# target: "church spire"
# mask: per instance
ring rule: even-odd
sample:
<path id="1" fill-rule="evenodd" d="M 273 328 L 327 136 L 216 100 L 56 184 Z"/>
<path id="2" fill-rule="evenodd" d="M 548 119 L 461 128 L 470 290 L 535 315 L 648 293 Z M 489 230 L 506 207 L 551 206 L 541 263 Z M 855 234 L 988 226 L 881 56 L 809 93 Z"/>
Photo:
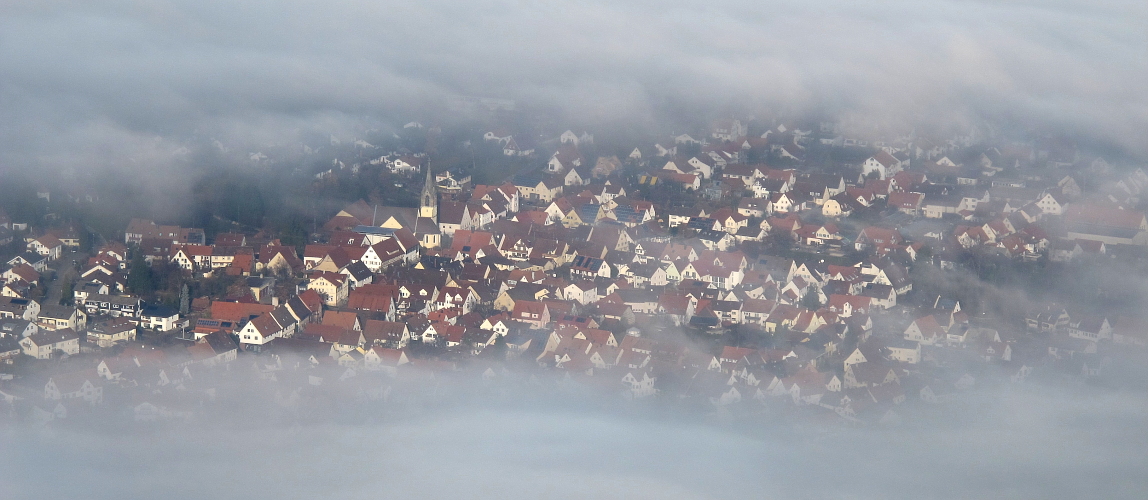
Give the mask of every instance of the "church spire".
<path id="1" fill-rule="evenodd" d="M 428 159 L 425 166 L 426 170 L 426 180 L 421 194 L 419 216 L 433 219 L 437 221 L 437 217 L 438 195 L 432 174 L 432 170 Z"/>

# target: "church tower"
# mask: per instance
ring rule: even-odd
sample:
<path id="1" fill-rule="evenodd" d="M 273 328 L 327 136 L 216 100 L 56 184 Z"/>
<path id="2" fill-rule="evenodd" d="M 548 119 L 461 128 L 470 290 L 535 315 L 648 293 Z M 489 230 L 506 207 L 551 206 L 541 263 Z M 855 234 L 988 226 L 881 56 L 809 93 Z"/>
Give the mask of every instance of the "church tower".
<path id="1" fill-rule="evenodd" d="M 426 167 L 426 179 L 420 201 L 419 218 L 429 218 L 437 222 L 438 194 L 434 181 L 430 165 L 428 160 Z"/>

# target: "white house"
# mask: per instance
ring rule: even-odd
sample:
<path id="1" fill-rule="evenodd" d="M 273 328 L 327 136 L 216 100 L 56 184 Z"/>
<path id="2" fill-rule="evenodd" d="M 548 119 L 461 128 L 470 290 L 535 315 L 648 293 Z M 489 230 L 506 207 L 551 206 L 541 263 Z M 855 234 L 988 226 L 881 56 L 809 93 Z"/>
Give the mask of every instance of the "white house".
<path id="1" fill-rule="evenodd" d="M 655 384 L 657 377 L 650 377 L 648 372 L 642 372 L 640 376 L 635 376 L 632 372 L 628 372 L 622 379 L 622 383 L 625 389 L 625 394 L 630 397 L 635 398 L 641 398 L 655 395 L 657 391 Z"/>
<path id="2" fill-rule="evenodd" d="M 169 307 L 157 306 L 159 307 L 145 307 L 140 315 L 140 327 L 147 328 L 158 331 L 169 331 L 173 330 L 179 326 L 179 312 Z"/>
<path id="3" fill-rule="evenodd" d="M 87 322 L 87 315 L 80 309 L 75 307 L 59 306 L 44 306 L 39 313 L 37 320 L 37 324 L 41 329 L 48 330 L 71 329 L 75 331 L 81 331 L 86 328 Z"/>
<path id="4" fill-rule="evenodd" d="M 885 151 L 881 151 L 866 160 L 862 165 L 862 175 L 867 176 L 874 172 L 878 173 L 878 179 L 885 179 L 901 171 L 902 169 L 902 162 Z"/>
<path id="5" fill-rule="evenodd" d="M 60 329 L 52 331 L 41 331 L 20 340 L 20 345 L 26 355 L 39 359 L 49 359 L 58 351 L 70 355 L 79 354 L 79 335 L 72 329 Z"/>
<path id="6" fill-rule="evenodd" d="M 101 402 L 103 394 L 101 381 L 98 375 L 82 372 L 52 376 L 45 386 L 44 395 L 46 400 L 80 399 L 93 404 Z"/>
<path id="7" fill-rule="evenodd" d="M 248 322 L 238 333 L 241 343 L 257 345 L 264 345 L 276 338 L 280 338 L 288 336 L 293 333 L 294 324 L 284 324 L 277 320 L 273 313 L 264 313 L 264 314 Z"/>
<path id="8" fill-rule="evenodd" d="M 56 260 L 60 258 L 62 254 L 63 244 L 59 239 L 52 235 L 45 235 L 28 243 L 27 248 L 32 251 L 40 255 L 47 257 L 48 260 Z"/>

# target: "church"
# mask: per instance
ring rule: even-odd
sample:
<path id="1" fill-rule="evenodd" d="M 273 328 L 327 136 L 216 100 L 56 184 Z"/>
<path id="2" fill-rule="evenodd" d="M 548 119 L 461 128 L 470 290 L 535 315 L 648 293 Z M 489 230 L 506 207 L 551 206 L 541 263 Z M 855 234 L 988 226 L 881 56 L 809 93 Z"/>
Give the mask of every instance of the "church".
<path id="1" fill-rule="evenodd" d="M 332 231 L 352 231 L 372 237 L 387 238 L 397 230 L 405 229 L 414 234 L 423 248 L 440 248 L 442 235 L 438 222 L 439 195 L 434 182 L 430 166 L 426 164 L 426 179 L 420 198 L 419 208 L 372 205 L 360 200 L 344 208 L 323 226 L 325 230 Z"/>

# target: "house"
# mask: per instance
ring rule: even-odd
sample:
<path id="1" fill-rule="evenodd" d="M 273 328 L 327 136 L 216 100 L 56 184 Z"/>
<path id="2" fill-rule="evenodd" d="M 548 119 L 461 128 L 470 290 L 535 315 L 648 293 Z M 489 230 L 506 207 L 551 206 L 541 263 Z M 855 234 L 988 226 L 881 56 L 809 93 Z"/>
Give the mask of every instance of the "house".
<path id="1" fill-rule="evenodd" d="M 1100 316 L 1089 316 L 1078 319 L 1073 319 L 1068 322 L 1067 331 L 1070 337 L 1084 339 L 1093 341 L 1106 340 L 1111 340 L 1113 335 L 1113 329 L 1107 318 Z"/>
<path id="2" fill-rule="evenodd" d="M 477 296 L 470 288 L 452 287 L 448 286 L 440 289 L 432 304 L 432 310 L 453 309 L 458 309 L 461 314 L 465 314 L 470 313 L 477 304 L 479 300 Z"/>
<path id="3" fill-rule="evenodd" d="M 571 130 L 567 130 L 559 136 L 560 143 L 565 144 L 579 145 L 584 143 L 588 144 L 592 144 L 594 141 L 593 135 L 585 131 L 580 134 L 575 133 Z"/>
<path id="4" fill-rule="evenodd" d="M 434 175 L 435 183 L 436 188 L 441 192 L 452 194 L 457 193 L 461 191 L 472 183 L 472 176 L 457 168 L 453 169 L 445 170 Z"/>
<path id="5" fill-rule="evenodd" d="M 510 137 L 505 142 L 503 146 L 503 152 L 504 156 L 519 157 L 529 156 L 534 153 L 535 149 L 525 141 Z"/>
<path id="6" fill-rule="evenodd" d="M 847 217 L 852 214 L 855 206 L 860 205 L 848 195 L 848 194 L 842 193 L 830 198 L 823 203 L 821 208 L 823 217 Z"/>
<path id="7" fill-rule="evenodd" d="M 31 251 L 46 258 L 51 261 L 57 260 L 61 257 L 64 245 L 55 235 L 47 234 L 28 243 L 27 248 Z"/>
<path id="8" fill-rule="evenodd" d="M 189 244 L 206 245 L 205 230 L 197 228 L 184 228 L 177 226 L 158 225 L 150 220 L 133 218 L 125 230 L 125 244 L 139 244 L 145 240 L 152 240 L 165 241 L 170 244 Z"/>
<path id="9" fill-rule="evenodd" d="M 48 261 L 47 257 L 35 252 L 26 252 L 26 253 L 16 256 L 7 261 L 7 264 L 14 267 L 22 264 L 30 266 L 36 271 L 40 273 L 46 273 Z"/>
<path id="10" fill-rule="evenodd" d="M 255 267 L 257 271 L 266 271 L 273 274 L 282 273 L 292 273 L 300 271 L 304 268 L 304 263 L 299 257 L 294 247 L 280 246 L 270 246 L 270 245 L 259 250 L 259 257 Z"/>
<path id="11" fill-rule="evenodd" d="M 211 260 L 213 253 L 213 248 L 205 245 L 196 245 L 188 244 L 186 245 L 172 245 L 170 250 L 171 254 L 170 261 L 187 271 L 204 270 L 211 269 Z"/>
<path id="12" fill-rule="evenodd" d="M 541 329 L 550 323 L 551 318 L 549 308 L 542 302 L 523 300 L 519 300 L 515 302 L 511 315 L 512 319 L 528 324 L 534 329 Z"/>
<path id="13" fill-rule="evenodd" d="M 761 218 L 772 214 L 773 208 L 768 199 L 750 198 L 742 198 L 739 203 L 738 208 L 738 213 L 747 217 L 756 217 Z"/>
<path id="14" fill-rule="evenodd" d="M 19 342 L 20 339 L 11 335 L 0 335 L 0 362 L 8 363 L 14 358 L 22 354 L 23 349 Z M 0 390 L 0 401 L 6 401 L 11 402 L 11 399 L 6 397 L 2 390 Z"/>
<path id="15" fill-rule="evenodd" d="M 591 279 L 598 277 L 610 278 L 612 276 L 610 265 L 602 259 L 579 255 L 575 257 L 571 263 L 570 272 L 572 276 L 577 276 Z"/>
<path id="16" fill-rule="evenodd" d="M 178 310 L 165 306 L 146 306 L 140 313 L 139 318 L 141 327 L 151 329 L 157 331 L 171 331 L 181 326 Z"/>
<path id="17" fill-rule="evenodd" d="M 214 332 L 203 337 L 187 349 L 193 363 L 198 363 L 208 367 L 231 362 L 237 360 L 238 346 L 230 335 L 220 332 Z"/>
<path id="18" fill-rule="evenodd" d="M 862 177 L 871 177 L 871 174 L 875 174 L 877 178 L 883 180 L 894 175 L 902 170 L 902 162 L 890 154 L 884 151 L 881 151 L 867 159 L 862 164 Z"/>
<path id="19" fill-rule="evenodd" d="M 363 353 L 363 365 L 365 369 L 373 371 L 381 371 L 392 376 L 396 375 L 398 367 L 410 363 L 410 359 L 406 356 L 406 351 L 402 349 L 393 349 L 380 346 L 375 346 Z"/>
<path id="20" fill-rule="evenodd" d="M 39 359 L 51 359 L 59 353 L 67 355 L 74 355 L 79 353 L 80 349 L 79 343 L 80 337 L 74 330 L 66 328 L 55 330 L 43 330 L 20 340 L 20 345 L 26 355 Z"/>
<path id="21" fill-rule="evenodd" d="M 36 333 L 39 331 L 39 327 L 33 322 L 27 320 L 12 318 L 0 319 L 0 338 L 14 338 L 18 340 Z"/>
<path id="22" fill-rule="evenodd" d="M 848 318 L 855 314 L 863 315 L 868 314 L 872 305 L 872 298 L 865 296 L 834 294 L 830 294 L 827 308 L 841 317 Z"/>
<path id="23" fill-rule="evenodd" d="M 324 304 L 330 307 L 339 307 L 344 306 L 347 302 L 350 290 L 350 281 L 347 275 L 342 274 L 335 272 L 319 271 L 311 274 L 310 279 L 307 283 L 307 289 L 316 291 L 323 299 Z"/>
<path id="24" fill-rule="evenodd" d="M 1143 212 L 1082 203 L 1073 203 L 1064 210 L 1064 222 L 1067 229 L 1067 237 L 1071 239 L 1083 239 L 1099 241 L 1107 244 L 1148 245 L 1148 221 Z"/>
<path id="25" fill-rule="evenodd" d="M 612 156 L 604 157 L 599 157 L 590 173 L 592 178 L 601 179 L 608 177 L 620 168 L 621 168 L 621 162 L 617 156 Z"/>
<path id="26" fill-rule="evenodd" d="M 96 344 L 98 347 L 105 348 L 110 347 L 117 344 L 129 342 L 136 339 L 136 335 L 137 327 L 135 323 L 127 318 L 117 318 L 96 324 L 87 330 L 87 342 Z"/>
<path id="27" fill-rule="evenodd" d="M 367 320 L 364 324 L 362 330 L 362 337 L 365 347 L 381 345 L 391 346 L 399 348 L 404 348 L 413 340 L 419 340 L 417 337 L 418 334 L 412 335 L 406 323 L 399 322 L 376 320 Z"/>
<path id="28" fill-rule="evenodd" d="M 83 300 L 83 306 L 89 315 L 102 315 L 114 317 L 139 317 L 143 307 L 142 301 L 135 297 L 111 295 L 97 293 L 89 293 Z"/>
<path id="29" fill-rule="evenodd" d="M 904 338 L 907 340 L 917 342 L 924 345 L 936 345 L 944 342 L 947 338 L 947 334 L 951 326 L 948 320 L 944 319 L 942 324 L 935 315 L 928 315 L 916 319 L 908 326 L 904 332 Z"/>
<path id="30" fill-rule="evenodd" d="M 1054 191 L 1050 191 L 1043 194 L 1035 203 L 1044 215 L 1054 215 L 1058 216 L 1063 214 L 1068 204 L 1068 200 L 1067 196 L 1059 192 Z"/>
<path id="31" fill-rule="evenodd" d="M 514 184 L 518 189 L 521 196 L 532 201 L 549 203 L 559 196 L 561 196 L 564 185 L 561 180 L 555 180 L 543 177 L 536 173 L 531 174 L 521 174 L 514 177 Z"/>
<path id="32" fill-rule="evenodd" d="M 351 289 L 355 289 L 373 282 L 374 275 L 364 262 L 360 261 L 355 261 L 343 268 L 339 273 L 346 276 Z"/>
<path id="33" fill-rule="evenodd" d="M 920 362 L 921 358 L 921 342 L 905 340 L 895 340 L 890 342 L 885 346 L 890 360 L 911 364 L 916 364 Z"/>
<path id="34" fill-rule="evenodd" d="M 572 300 L 584 305 L 587 305 L 598 301 L 597 285 L 592 280 L 583 280 L 569 285 L 563 289 L 565 300 Z"/>
<path id="35" fill-rule="evenodd" d="M 904 239 L 896 229 L 883 228 L 874 226 L 870 226 L 863 229 L 854 242 L 856 251 L 876 250 L 904 244 Z"/>
<path id="36" fill-rule="evenodd" d="M 583 161 L 581 154 L 578 149 L 576 144 L 563 143 L 552 156 L 547 165 L 547 170 L 551 173 L 562 173 L 574 168 L 582 165 Z"/>
<path id="37" fill-rule="evenodd" d="M 21 263 L 14 266 L 0 274 L 0 280 L 8 282 L 22 282 L 30 284 L 37 284 L 42 275 L 32 267 L 26 264 Z"/>
<path id="38" fill-rule="evenodd" d="M 844 388 L 849 389 L 863 387 L 875 387 L 900 381 L 892 367 L 880 362 L 867 361 L 865 362 L 845 365 Z"/>
<path id="39" fill-rule="evenodd" d="M 397 174 L 411 174 L 422 171 L 424 161 L 424 157 L 412 156 L 403 156 L 392 160 L 387 165 L 390 171 Z"/>
<path id="40" fill-rule="evenodd" d="M 655 387 L 657 377 L 651 377 L 648 371 L 642 371 L 639 376 L 635 376 L 633 372 L 627 372 L 623 377 L 621 381 L 624 388 L 624 393 L 627 397 L 635 399 L 652 396 L 657 394 L 657 390 Z"/>
<path id="41" fill-rule="evenodd" d="M 51 377 L 45 385 L 44 390 L 44 399 L 53 401 L 66 400 L 81 400 L 90 404 L 97 404 L 103 401 L 103 389 L 102 378 L 92 370 L 64 374 L 58 374 Z"/>
<path id="42" fill-rule="evenodd" d="M 289 314 L 285 317 L 272 311 L 261 315 L 250 321 L 236 333 L 242 344 L 257 346 L 265 345 L 275 339 L 289 336 L 294 333 L 296 324 L 287 320 Z"/>
<path id="43" fill-rule="evenodd" d="M 39 303 L 31 299 L 4 296 L 0 296 L 0 318 L 11 318 L 22 319 L 34 322 L 38 317 L 41 308 Z"/>
<path id="44" fill-rule="evenodd" d="M 887 207 L 896 209 L 899 211 L 913 216 L 920 215 L 924 200 L 925 195 L 921 193 L 909 192 L 896 192 L 888 194 L 887 203 Z"/>
<path id="45" fill-rule="evenodd" d="M 740 120 L 734 119 L 721 119 L 715 121 L 711 127 L 711 137 L 723 141 L 733 141 L 746 136 L 748 129 L 748 124 L 743 124 Z"/>
<path id="46" fill-rule="evenodd" d="M 75 307 L 63 306 L 46 305 L 41 308 L 36 323 L 43 330 L 55 330 L 67 328 L 76 331 L 83 331 L 87 325 L 87 315 L 80 309 Z"/>
<path id="47" fill-rule="evenodd" d="M 1046 332 L 1053 332 L 1067 328 L 1071 321 L 1071 317 L 1065 308 L 1052 304 L 1041 307 L 1037 307 L 1030 311 L 1025 315 L 1026 327 L 1031 330 Z"/>
<path id="48" fill-rule="evenodd" d="M 580 186 L 589 184 L 591 179 L 591 173 L 589 168 L 580 165 L 568 169 L 566 173 L 563 177 L 564 185 L 569 186 Z"/>

